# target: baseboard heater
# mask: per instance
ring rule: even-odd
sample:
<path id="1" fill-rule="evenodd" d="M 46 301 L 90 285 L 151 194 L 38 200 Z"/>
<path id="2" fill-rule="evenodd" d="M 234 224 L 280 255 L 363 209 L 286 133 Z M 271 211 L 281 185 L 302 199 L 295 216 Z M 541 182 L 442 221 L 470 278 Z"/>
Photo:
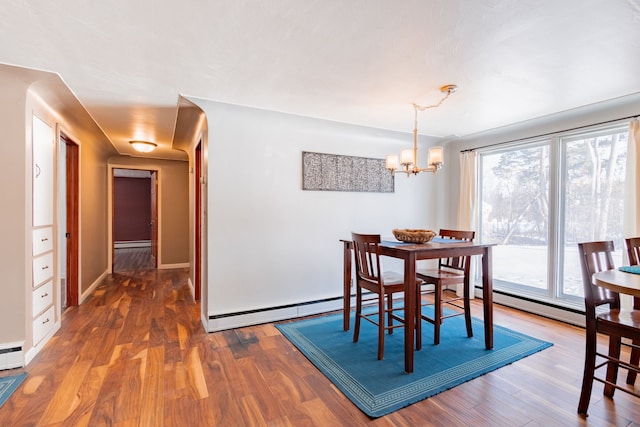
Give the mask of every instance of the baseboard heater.
<path id="1" fill-rule="evenodd" d="M 343 309 L 343 296 L 331 298 L 266 308 L 215 315 L 210 315 L 208 319 L 207 332 L 213 332 L 254 325 L 289 319 L 301 317 Z"/>
<path id="2" fill-rule="evenodd" d="M 114 248 L 116 249 L 129 248 L 136 248 L 151 247 L 151 241 L 149 240 L 140 240 L 136 241 L 118 241 L 114 242 Z"/>
<path id="3" fill-rule="evenodd" d="M 13 343 L 6 343 L 0 344 L 0 370 L 4 370 L 22 367 L 24 366 L 23 342 L 15 342 Z"/>

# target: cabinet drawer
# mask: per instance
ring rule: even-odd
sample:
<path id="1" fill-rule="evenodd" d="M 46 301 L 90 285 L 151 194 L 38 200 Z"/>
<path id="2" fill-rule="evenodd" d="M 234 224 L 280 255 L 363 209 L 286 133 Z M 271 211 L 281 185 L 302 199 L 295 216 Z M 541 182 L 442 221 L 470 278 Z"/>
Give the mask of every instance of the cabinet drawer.
<path id="1" fill-rule="evenodd" d="M 53 276 L 53 254 L 51 252 L 33 259 L 33 286 L 36 286 L 41 283 Z"/>
<path id="2" fill-rule="evenodd" d="M 48 310 L 41 315 L 34 319 L 33 324 L 33 344 L 34 346 L 42 340 L 47 334 L 53 330 L 55 324 L 54 313 L 54 308 L 52 305 Z"/>
<path id="3" fill-rule="evenodd" d="M 51 280 L 40 287 L 34 290 L 32 296 L 32 312 L 33 316 L 36 316 L 48 307 L 53 303 L 53 284 Z"/>
<path id="4" fill-rule="evenodd" d="M 53 229 L 54 228 L 50 227 L 45 228 L 33 230 L 33 256 L 38 255 L 53 250 Z"/>

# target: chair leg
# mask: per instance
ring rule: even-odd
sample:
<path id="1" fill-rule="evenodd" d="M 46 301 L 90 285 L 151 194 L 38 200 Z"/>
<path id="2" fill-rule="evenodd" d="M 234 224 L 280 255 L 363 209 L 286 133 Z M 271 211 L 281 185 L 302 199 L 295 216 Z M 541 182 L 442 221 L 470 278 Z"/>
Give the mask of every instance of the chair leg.
<path id="1" fill-rule="evenodd" d="M 415 315 L 415 332 L 416 338 L 415 340 L 416 350 L 421 350 L 422 346 L 422 312 L 421 314 L 422 306 L 422 302 L 421 285 L 418 285 L 417 288 L 416 298 Z"/>
<path id="2" fill-rule="evenodd" d="M 385 299 L 385 295 L 380 293 L 378 300 L 378 356 L 378 360 L 382 360 L 384 356 L 384 343 L 385 317 L 384 313 Z"/>
<path id="3" fill-rule="evenodd" d="M 585 352 L 585 359 L 581 392 L 578 407 L 578 413 L 587 416 L 587 412 L 590 400 L 592 390 L 595 366 L 596 358 L 596 340 L 595 325 L 593 325 L 594 332 L 590 334 L 587 330 Z M 587 326 L 588 330 L 590 328 L 588 324 Z"/>
<path id="4" fill-rule="evenodd" d="M 630 364 L 636 366 L 640 366 L 640 348 L 633 348 L 631 351 L 630 360 Z M 629 369 L 627 377 L 627 384 L 633 385 L 636 382 L 637 372 Z M 634 340 L 633 343 L 635 345 L 640 346 L 640 340 Z"/>
<path id="5" fill-rule="evenodd" d="M 464 283 L 463 297 L 465 322 L 466 323 L 467 335 L 469 338 L 473 337 L 472 322 L 471 316 L 470 299 L 470 291 L 468 283 Z"/>
<path id="6" fill-rule="evenodd" d="M 611 336 L 609 339 L 609 356 L 612 358 L 619 359 L 620 355 L 621 345 L 621 338 Z M 615 384 L 617 381 L 617 377 L 619 364 L 615 362 L 610 361 L 607 365 L 606 379 L 607 381 Z M 604 389 L 604 395 L 609 397 L 613 397 L 616 388 L 609 384 L 605 384 Z"/>
<path id="7" fill-rule="evenodd" d="M 442 306 L 443 288 L 440 282 L 435 284 L 434 293 L 434 345 L 438 345 L 440 341 L 440 328 L 442 321 L 442 315 L 443 311 Z"/>
<path id="8" fill-rule="evenodd" d="M 361 288 L 357 285 L 356 296 L 355 318 L 354 327 L 354 331 L 353 342 L 358 342 L 359 336 L 361 319 L 362 301 L 362 293 Z"/>
<path id="9" fill-rule="evenodd" d="M 393 322 L 393 298 L 392 294 L 388 294 L 385 296 L 387 300 L 387 320 L 388 332 L 390 335 L 393 334 L 393 327 L 392 329 Z"/>

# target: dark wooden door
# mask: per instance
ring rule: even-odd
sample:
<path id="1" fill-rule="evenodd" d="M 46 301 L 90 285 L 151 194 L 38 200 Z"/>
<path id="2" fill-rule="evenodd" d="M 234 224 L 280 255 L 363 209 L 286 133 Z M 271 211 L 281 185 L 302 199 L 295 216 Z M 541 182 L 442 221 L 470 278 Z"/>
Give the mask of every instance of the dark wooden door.
<path id="1" fill-rule="evenodd" d="M 65 168 L 66 168 L 65 180 L 66 192 L 66 231 L 64 237 L 66 240 L 66 277 L 65 288 L 66 302 L 62 302 L 64 307 L 75 306 L 79 305 L 79 279 L 78 275 L 79 269 L 79 146 L 68 138 L 65 134 L 61 134 L 61 142 L 66 144 Z"/>
<path id="2" fill-rule="evenodd" d="M 157 192 L 158 188 L 157 171 L 151 171 L 151 199 L 150 203 L 151 217 L 150 225 L 151 229 L 151 254 L 154 268 L 158 268 L 158 221 Z"/>
<path id="3" fill-rule="evenodd" d="M 197 302 L 201 299 L 201 280 L 202 252 L 201 248 L 202 240 L 202 217 L 201 213 L 202 205 L 202 160 L 201 158 L 202 154 L 201 143 L 199 143 L 195 150 L 195 166 L 196 170 L 195 177 L 195 239 L 195 243 L 194 266 L 195 270 L 194 279 L 194 297 Z"/>

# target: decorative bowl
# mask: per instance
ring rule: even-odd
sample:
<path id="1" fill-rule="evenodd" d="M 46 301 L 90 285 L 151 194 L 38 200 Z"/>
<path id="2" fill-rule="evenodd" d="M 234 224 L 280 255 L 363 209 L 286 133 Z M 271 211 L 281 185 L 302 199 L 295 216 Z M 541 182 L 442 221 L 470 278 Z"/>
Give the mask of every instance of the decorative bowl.
<path id="1" fill-rule="evenodd" d="M 421 229 L 393 229 L 392 231 L 396 239 L 403 242 L 412 243 L 426 243 L 433 239 L 437 235 L 433 230 Z"/>

